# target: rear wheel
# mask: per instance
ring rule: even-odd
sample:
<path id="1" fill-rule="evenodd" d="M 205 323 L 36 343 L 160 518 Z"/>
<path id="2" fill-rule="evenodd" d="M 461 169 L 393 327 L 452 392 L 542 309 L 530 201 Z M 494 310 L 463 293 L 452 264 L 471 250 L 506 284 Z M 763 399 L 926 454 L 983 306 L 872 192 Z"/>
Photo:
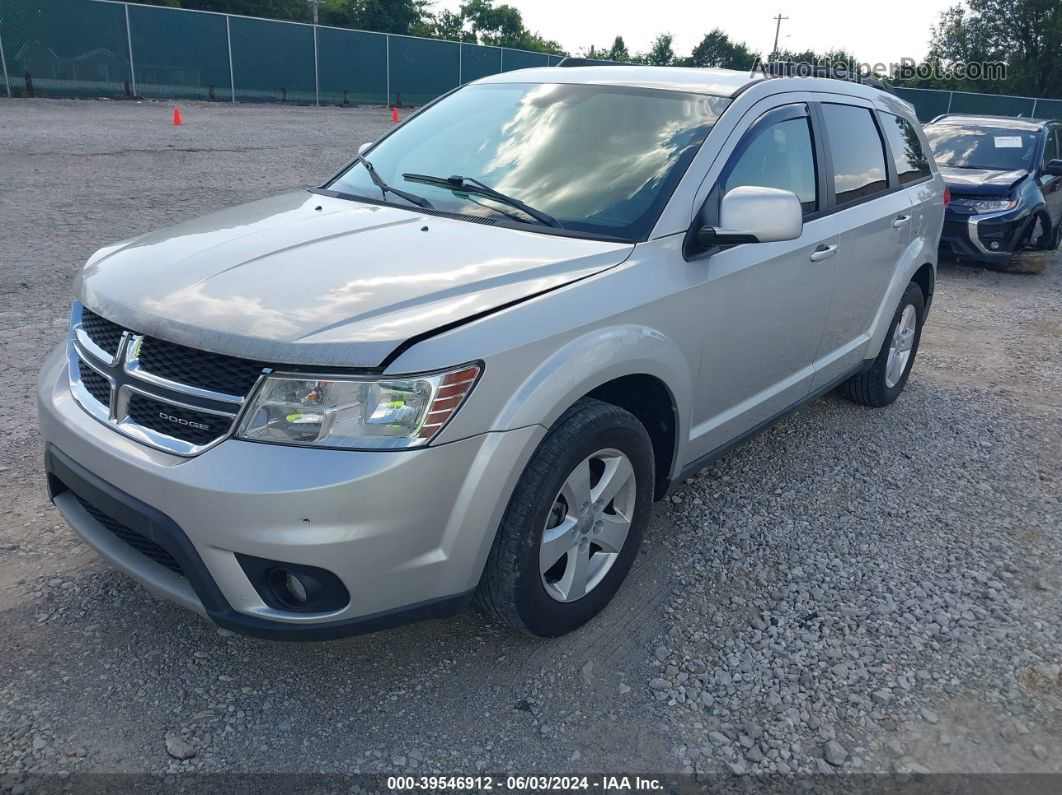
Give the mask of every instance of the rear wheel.
<path id="1" fill-rule="evenodd" d="M 918 349 L 925 311 L 924 297 L 920 287 L 912 282 L 908 286 L 898 306 L 887 334 L 878 355 L 869 369 L 852 377 L 840 387 L 841 394 L 854 402 L 873 407 L 883 407 L 893 402 L 902 391 L 907 381 Z"/>
<path id="2" fill-rule="evenodd" d="M 602 610 L 619 588 L 636 555 L 649 514 L 652 498 L 654 465 L 652 444 L 642 423 L 624 409 L 596 400 L 584 398 L 558 420 L 531 458 L 513 494 L 489 556 L 477 595 L 479 605 L 517 630 L 537 636 L 555 637 L 576 629 Z"/>

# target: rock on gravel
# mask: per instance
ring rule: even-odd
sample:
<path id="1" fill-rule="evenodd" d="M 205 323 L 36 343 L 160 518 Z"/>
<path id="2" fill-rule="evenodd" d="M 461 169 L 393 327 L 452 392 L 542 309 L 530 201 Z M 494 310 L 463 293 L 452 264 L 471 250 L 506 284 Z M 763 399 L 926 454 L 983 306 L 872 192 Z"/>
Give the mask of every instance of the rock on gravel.
<path id="1" fill-rule="evenodd" d="M 178 735 L 173 733 L 165 735 L 165 748 L 167 753 L 172 757 L 178 760 L 188 760 L 198 755 L 195 749 Z"/>
<path id="2" fill-rule="evenodd" d="M 840 743 L 835 740 L 830 740 L 825 744 L 823 757 L 832 765 L 837 766 L 843 765 L 848 756 L 848 752 Z"/>

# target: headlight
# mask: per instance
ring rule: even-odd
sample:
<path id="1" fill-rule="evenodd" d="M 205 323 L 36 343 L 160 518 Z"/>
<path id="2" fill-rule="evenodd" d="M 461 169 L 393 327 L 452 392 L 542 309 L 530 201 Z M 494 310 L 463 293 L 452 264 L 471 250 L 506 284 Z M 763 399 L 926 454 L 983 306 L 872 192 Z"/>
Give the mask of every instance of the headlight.
<path id="1" fill-rule="evenodd" d="M 953 200 L 951 205 L 965 208 L 971 212 L 978 213 L 982 213 L 1007 210 L 1013 208 L 1017 205 L 1016 201 L 1008 199 L 991 199 L 979 200 L 969 199 Z"/>
<path id="2" fill-rule="evenodd" d="M 426 445 L 454 414 L 472 389 L 480 373 L 480 365 L 465 365 L 458 369 L 436 374 L 389 378 L 315 377 L 302 374 L 269 375 L 254 396 L 237 431 L 237 438 L 252 441 L 348 449 L 385 449 L 408 448 Z"/>

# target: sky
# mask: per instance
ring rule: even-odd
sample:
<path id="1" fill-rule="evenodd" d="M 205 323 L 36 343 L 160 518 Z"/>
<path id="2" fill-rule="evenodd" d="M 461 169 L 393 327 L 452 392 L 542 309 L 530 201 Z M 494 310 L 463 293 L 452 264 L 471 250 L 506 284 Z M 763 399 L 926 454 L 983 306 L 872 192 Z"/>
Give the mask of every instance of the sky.
<path id="1" fill-rule="evenodd" d="M 590 45 L 609 47 L 615 35 L 622 35 L 630 52 L 647 51 L 658 33 L 673 33 L 675 52 L 686 56 L 707 32 L 716 27 L 765 54 L 772 50 L 777 13 L 790 18 L 782 21 L 780 48 L 796 51 L 810 49 L 820 52 L 841 47 L 855 54 L 861 62 L 898 62 L 901 57 L 922 58 L 928 49 L 930 27 L 938 21 L 941 12 L 959 0 L 895 0 L 882 4 L 792 0 L 769 2 L 697 2 L 693 0 L 497 0 L 519 8 L 527 27 L 554 41 L 573 54 L 588 49 Z M 457 10 L 462 0 L 436 0 L 435 9 Z"/>

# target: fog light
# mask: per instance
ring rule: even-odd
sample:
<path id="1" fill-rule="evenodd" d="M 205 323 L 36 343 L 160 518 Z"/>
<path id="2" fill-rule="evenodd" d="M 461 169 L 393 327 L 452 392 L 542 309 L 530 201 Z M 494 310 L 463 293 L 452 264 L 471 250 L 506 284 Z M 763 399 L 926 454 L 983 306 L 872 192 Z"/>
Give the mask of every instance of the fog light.
<path id="1" fill-rule="evenodd" d="M 270 584 L 279 601 L 288 607 L 295 609 L 302 608 L 307 602 L 307 588 L 298 574 L 290 569 L 282 568 L 275 568 L 270 574 Z"/>
<path id="2" fill-rule="evenodd" d="M 236 558 L 249 580 L 264 602 L 270 607 L 278 610 L 305 613 L 322 613 L 335 611 L 349 604 L 350 598 L 346 587 L 334 573 L 322 568 L 299 563 L 272 560 L 236 553 Z"/>
<path id="3" fill-rule="evenodd" d="M 298 604 L 303 604 L 306 600 L 306 590 L 302 583 L 296 575 L 289 571 L 286 574 L 284 585 L 288 595 Z"/>
<path id="4" fill-rule="evenodd" d="M 997 241 L 992 241 L 989 245 L 991 249 L 996 250 L 1000 249 L 1000 243 Z"/>

